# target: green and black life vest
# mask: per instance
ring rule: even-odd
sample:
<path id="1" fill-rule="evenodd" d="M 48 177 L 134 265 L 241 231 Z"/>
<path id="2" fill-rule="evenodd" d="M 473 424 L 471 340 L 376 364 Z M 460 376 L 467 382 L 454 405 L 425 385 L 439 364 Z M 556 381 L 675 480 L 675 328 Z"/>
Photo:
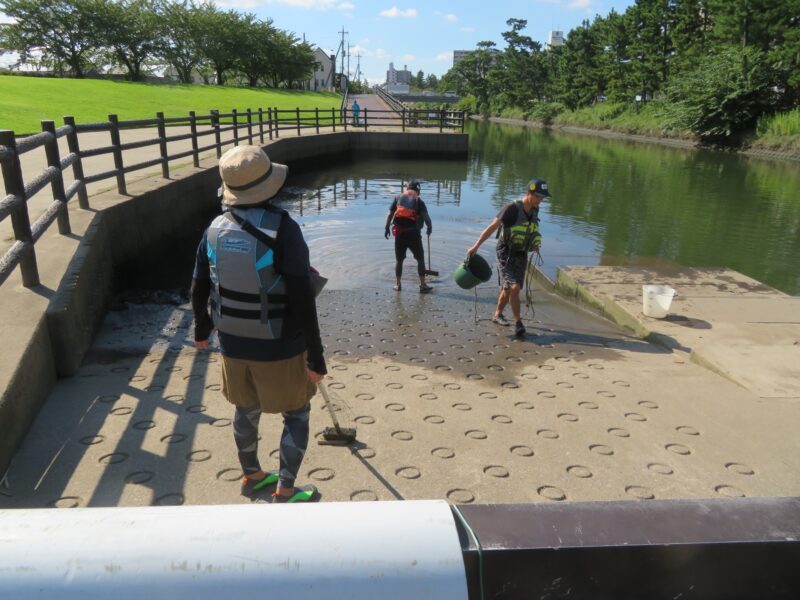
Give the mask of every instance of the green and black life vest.
<path id="1" fill-rule="evenodd" d="M 503 239 L 506 246 L 512 253 L 526 253 L 531 251 L 535 247 L 540 246 L 542 240 L 539 228 L 538 210 L 534 209 L 532 213 L 528 214 L 523 210 L 523 201 L 515 201 L 517 212 L 515 223 L 511 227 L 503 226 Z"/>

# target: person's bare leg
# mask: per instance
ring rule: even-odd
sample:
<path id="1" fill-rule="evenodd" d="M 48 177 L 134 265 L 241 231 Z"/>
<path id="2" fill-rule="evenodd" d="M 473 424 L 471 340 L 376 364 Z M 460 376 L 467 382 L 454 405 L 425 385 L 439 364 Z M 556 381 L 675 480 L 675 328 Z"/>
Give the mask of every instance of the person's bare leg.
<path id="1" fill-rule="evenodd" d="M 495 316 L 500 316 L 508 303 L 508 290 L 505 288 L 501 288 L 500 295 L 499 293 L 495 314 Z"/>
<path id="2" fill-rule="evenodd" d="M 513 284 L 508 291 L 509 301 L 510 306 L 511 304 L 511 310 L 515 321 L 521 321 L 520 292 L 520 288 L 518 284 Z"/>

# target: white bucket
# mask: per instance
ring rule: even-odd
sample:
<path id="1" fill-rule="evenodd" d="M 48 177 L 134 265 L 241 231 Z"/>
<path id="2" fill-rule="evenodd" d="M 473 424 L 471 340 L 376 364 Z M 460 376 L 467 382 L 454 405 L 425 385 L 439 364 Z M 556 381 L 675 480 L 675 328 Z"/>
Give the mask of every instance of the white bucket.
<path id="1" fill-rule="evenodd" d="M 643 311 L 644 315 L 655 318 L 665 318 L 669 310 L 671 303 L 676 291 L 672 287 L 665 285 L 642 285 L 643 303 Z"/>

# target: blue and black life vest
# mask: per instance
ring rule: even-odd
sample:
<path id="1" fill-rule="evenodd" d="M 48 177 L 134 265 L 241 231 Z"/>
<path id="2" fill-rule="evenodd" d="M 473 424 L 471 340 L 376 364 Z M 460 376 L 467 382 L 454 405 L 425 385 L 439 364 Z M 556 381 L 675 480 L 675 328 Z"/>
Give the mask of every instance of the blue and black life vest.
<path id="1" fill-rule="evenodd" d="M 284 280 L 276 268 L 274 250 L 245 231 L 236 219 L 245 221 L 258 229 L 272 239 L 276 239 L 283 216 L 282 212 L 260 208 L 242 210 L 233 208 L 214 219 L 209 227 L 207 235 L 207 248 L 212 286 L 210 300 L 213 321 L 219 331 L 237 336 L 268 340 L 280 339 L 287 315 L 288 297 Z"/>

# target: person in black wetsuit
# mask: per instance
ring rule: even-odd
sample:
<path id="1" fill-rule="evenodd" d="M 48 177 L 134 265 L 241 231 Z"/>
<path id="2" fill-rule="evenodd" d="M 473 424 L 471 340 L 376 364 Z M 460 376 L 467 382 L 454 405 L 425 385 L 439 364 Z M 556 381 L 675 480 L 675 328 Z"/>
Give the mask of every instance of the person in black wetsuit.
<path id="1" fill-rule="evenodd" d="M 424 223 L 427 228 L 426 234 L 430 237 L 432 230 L 432 223 L 425 204 L 420 197 L 420 185 L 418 181 L 412 179 L 408 184 L 404 193 L 395 197 L 388 214 L 385 226 L 385 239 L 389 238 L 391 232 L 395 237 L 395 253 L 396 263 L 395 267 L 396 283 L 394 290 L 401 291 L 401 279 L 404 260 L 409 249 L 417 262 L 417 270 L 420 282 L 419 293 L 427 293 L 434 289 L 425 282 L 425 263 L 421 232 Z"/>

